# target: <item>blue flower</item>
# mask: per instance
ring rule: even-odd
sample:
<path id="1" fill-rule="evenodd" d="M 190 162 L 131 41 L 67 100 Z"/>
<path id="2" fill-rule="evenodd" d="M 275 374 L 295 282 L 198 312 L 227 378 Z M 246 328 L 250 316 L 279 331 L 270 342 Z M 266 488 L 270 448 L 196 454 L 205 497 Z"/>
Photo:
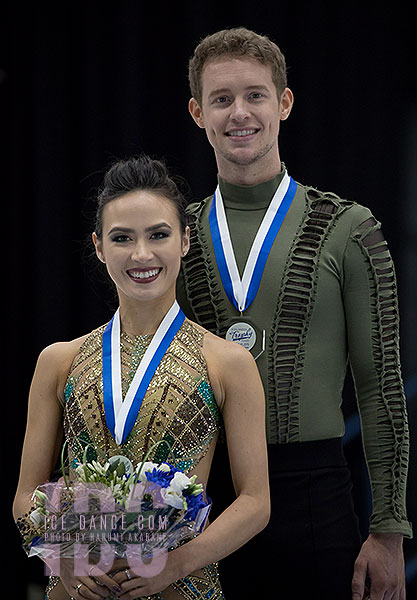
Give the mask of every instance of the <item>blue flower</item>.
<path id="1" fill-rule="evenodd" d="M 184 520 L 190 520 L 194 521 L 196 517 L 199 510 L 203 508 L 207 505 L 203 498 L 203 494 L 201 493 L 197 495 L 185 494 L 187 505 L 187 511 L 184 516 Z"/>
<path id="2" fill-rule="evenodd" d="M 168 487 L 175 474 L 172 470 L 168 471 L 164 471 L 154 468 L 151 472 L 147 471 L 145 474 L 148 481 L 156 483 L 164 488 Z"/>
<path id="3" fill-rule="evenodd" d="M 31 542 L 30 543 L 30 547 L 32 547 L 40 543 L 41 537 L 39 536 L 34 536 Z"/>

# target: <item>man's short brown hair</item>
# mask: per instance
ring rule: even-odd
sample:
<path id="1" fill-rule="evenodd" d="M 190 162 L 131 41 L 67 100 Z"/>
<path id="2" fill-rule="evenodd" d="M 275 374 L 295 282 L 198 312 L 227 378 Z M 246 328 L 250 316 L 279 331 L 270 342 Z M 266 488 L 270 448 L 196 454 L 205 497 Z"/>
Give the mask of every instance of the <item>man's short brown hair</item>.
<path id="1" fill-rule="evenodd" d="M 287 84 L 286 65 L 284 56 L 278 46 L 268 38 L 245 28 L 232 28 L 219 31 L 202 39 L 195 49 L 194 53 L 189 62 L 189 81 L 191 93 L 201 108 L 202 100 L 202 73 L 205 65 L 210 60 L 222 57 L 230 57 L 251 58 L 271 67 L 273 81 L 276 87 L 279 99 Z"/>

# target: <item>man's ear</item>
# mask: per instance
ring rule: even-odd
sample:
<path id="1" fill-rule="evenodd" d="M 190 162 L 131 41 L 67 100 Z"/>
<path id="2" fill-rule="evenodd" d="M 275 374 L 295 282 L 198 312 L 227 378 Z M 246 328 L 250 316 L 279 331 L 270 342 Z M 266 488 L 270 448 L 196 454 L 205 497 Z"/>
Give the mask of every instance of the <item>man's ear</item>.
<path id="1" fill-rule="evenodd" d="M 202 110 L 196 100 L 192 97 L 189 102 L 188 108 L 191 115 L 196 124 L 201 128 L 205 128 Z"/>
<path id="2" fill-rule="evenodd" d="M 280 101 L 280 120 L 286 120 L 291 112 L 294 101 L 294 96 L 292 92 L 289 88 L 285 88 L 285 89 L 281 96 Z"/>

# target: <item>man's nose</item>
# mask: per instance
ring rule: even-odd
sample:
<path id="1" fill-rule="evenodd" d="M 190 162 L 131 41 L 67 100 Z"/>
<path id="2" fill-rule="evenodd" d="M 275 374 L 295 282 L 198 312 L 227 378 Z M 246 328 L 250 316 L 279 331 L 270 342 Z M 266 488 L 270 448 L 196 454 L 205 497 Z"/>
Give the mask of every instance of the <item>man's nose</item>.
<path id="1" fill-rule="evenodd" d="M 249 108 L 245 99 L 241 98 L 235 98 L 235 99 L 231 106 L 231 118 L 240 121 L 244 120 L 248 118 L 250 114 Z"/>

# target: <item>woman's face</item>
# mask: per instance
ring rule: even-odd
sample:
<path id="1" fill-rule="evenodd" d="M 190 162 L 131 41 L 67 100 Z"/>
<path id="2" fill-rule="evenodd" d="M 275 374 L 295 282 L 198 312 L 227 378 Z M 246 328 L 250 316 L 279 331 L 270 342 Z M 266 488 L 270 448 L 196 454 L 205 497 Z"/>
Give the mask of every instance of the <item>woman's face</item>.
<path id="1" fill-rule="evenodd" d="M 175 286 L 180 266 L 181 257 L 187 253 L 189 248 L 189 228 L 182 232 L 176 207 L 172 201 L 149 190 L 133 191 L 108 202 L 103 209 L 102 220 L 102 236 L 99 240 L 94 232 L 93 240 L 98 258 L 106 264 L 107 271 L 117 288 L 120 300 L 124 296 L 133 300 L 146 301 L 166 297 L 175 297 Z"/>

